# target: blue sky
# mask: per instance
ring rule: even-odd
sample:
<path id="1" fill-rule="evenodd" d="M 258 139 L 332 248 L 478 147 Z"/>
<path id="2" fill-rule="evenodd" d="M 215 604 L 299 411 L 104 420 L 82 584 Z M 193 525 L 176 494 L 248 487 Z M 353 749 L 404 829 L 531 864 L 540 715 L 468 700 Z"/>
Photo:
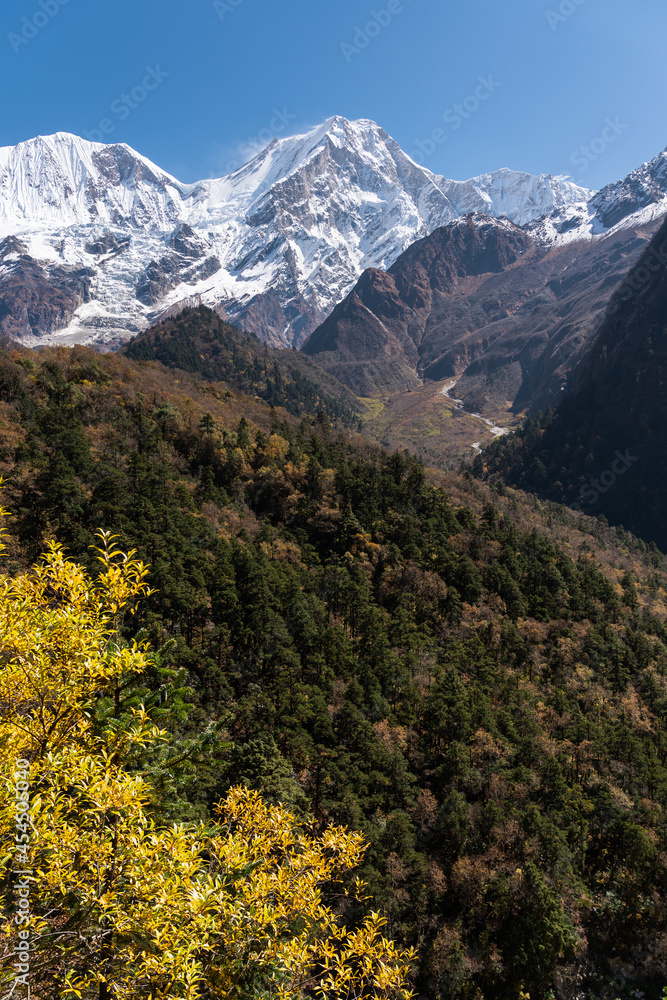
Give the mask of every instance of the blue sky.
<path id="1" fill-rule="evenodd" d="M 594 189 L 623 175 L 667 146 L 667 105 L 664 99 L 664 49 L 667 36 L 667 6 L 663 0 L 462 0 L 313 0 L 66 0 L 7 0 L 0 12 L 1 146 L 57 131 L 94 135 L 103 122 L 106 141 L 124 141 L 184 181 L 223 174 L 270 135 L 300 131 L 334 114 L 375 119 L 409 152 L 435 171 L 459 180 L 501 166 L 567 175 Z"/>

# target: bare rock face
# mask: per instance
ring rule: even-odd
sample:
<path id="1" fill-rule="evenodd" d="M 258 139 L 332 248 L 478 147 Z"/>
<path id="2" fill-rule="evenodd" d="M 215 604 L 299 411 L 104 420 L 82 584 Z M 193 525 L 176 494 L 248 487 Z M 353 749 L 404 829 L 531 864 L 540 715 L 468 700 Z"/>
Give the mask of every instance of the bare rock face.
<path id="1" fill-rule="evenodd" d="M 304 351 L 359 395 L 365 397 L 411 388 L 419 383 L 417 372 L 419 357 L 415 336 L 419 318 L 414 309 L 401 298 L 394 278 L 391 274 L 370 268 L 359 280 L 353 291 L 312 336 L 304 347 Z"/>
<path id="2" fill-rule="evenodd" d="M 520 229 L 507 221 L 496 221 L 484 216 L 471 216 L 455 224 L 442 228 L 411 246 L 387 272 L 369 270 L 361 278 L 353 291 L 306 343 L 303 350 L 362 395 L 370 396 L 416 385 L 446 340 L 446 335 L 434 344 L 431 329 L 450 301 L 458 301 L 473 290 L 480 275 L 501 273 L 528 252 L 540 254 L 531 238 Z M 471 360 L 467 357 L 457 372 L 455 363 L 439 377 L 460 372 Z"/>
<path id="3" fill-rule="evenodd" d="M 0 329 L 5 337 L 20 339 L 37 336 L 44 332 L 48 333 L 67 327 L 79 306 L 90 301 L 91 281 L 95 273 L 90 269 L 59 266 L 43 266 L 27 254 L 25 244 L 10 236 L 0 243 Z"/>
<path id="4" fill-rule="evenodd" d="M 97 257 L 113 255 L 114 256 L 127 250 L 131 241 L 131 236 L 120 236 L 108 230 L 103 233 L 103 234 L 87 243 L 84 248 L 87 253 Z"/>

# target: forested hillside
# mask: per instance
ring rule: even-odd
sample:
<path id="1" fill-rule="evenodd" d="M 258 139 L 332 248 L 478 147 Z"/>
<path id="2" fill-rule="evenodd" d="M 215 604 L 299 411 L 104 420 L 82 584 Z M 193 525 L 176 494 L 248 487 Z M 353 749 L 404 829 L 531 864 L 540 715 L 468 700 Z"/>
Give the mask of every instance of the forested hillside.
<path id="1" fill-rule="evenodd" d="M 241 331 L 225 322 L 211 309 L 201 307 L 187 309 L 175 317 L 164 320 L 132 341 L 125 349 L 127 356 L 137 361 L 156 360 L 170 367 L 199 374 L 208 379 L 222 380 L 246 394 L 255 395 L 271 405 L 283 407 L 297 416 L 304 410 L 314 412 L 321 408 L 333 418 L 340 417 L 348 423 L 357 422 L 363 407 L 351 391 L 301 353 L 285 349 L 270 348 L 252 334 Z"/>
<path id="2" fill-rule="evenodd" d="M 627 995 L 638 989 L 656 1000 L 667 975 L 667 587 L 662 556 L 629 537 L 516 492 L 440 473 L 435 479 L 409 454 L 387 454 L 331 423 L 336 414 L 298 402 L 293 414 L 241 393 L 237 383 L 213 383 L 146 361 L 76 350 L 12 351 L 0 355 L 0 463 L 10 521 L 8 572 L 25 567 L 54 535 L 90 570 L 95 529 L 108 528 L 151 565 L 152 594 L 134 624 L 162 651 L 160 664 L 187 671 L 170 682 L 156 669 L 143 678 L 151 703 L 165 713 L 184 752 L 195 754 L 192 765 L 161 778 L 163 793 L 155 808 L 166 819 L 205 817 L 231 787 L 240 783 L 288 805 L 319 828 L 331 821 L 363 831 L 370 844 L 362 869 L 374 906 L 388 913 L 390 936 L 419 950 L 415 988 L 429 997 L 470 1000 Z M 119 692 L 119 712 L 131 704 L 136 691 Z"/>

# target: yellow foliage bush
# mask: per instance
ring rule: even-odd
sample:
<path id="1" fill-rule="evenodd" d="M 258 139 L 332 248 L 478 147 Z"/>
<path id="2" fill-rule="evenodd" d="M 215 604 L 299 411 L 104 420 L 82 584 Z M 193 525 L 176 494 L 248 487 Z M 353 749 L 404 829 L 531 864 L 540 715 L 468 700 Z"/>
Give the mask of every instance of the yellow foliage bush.
<path id="1" fill-rule="evenodd" d="M 362 835 L 333 827 L 317 837 L 303 830 L 285 807 L 268 807 L 256 792 L 233 788 L 209 825 L 163 827 L 152 819 L 149 805 L 154 789 L 128 765 L 138 749 L 157 747 L 168 739 L 139 708 L 129 726 L 100 728 L 95 718 L 96 700 L 113 697 L 128 678 L 147 669 L 151 653 L 145 645 L 119 642 L 121 620 L 147 592 L 147 568 L 131 554 L 120 553 L 110 535 L 101 534 L 100 573 L 94 580 L 53 543 L 38 566 L 16 578 L 0 577 L 0 875 L 6 888 L 0 913 L 0 983 L 4 995 L 29 980 L 33 997 L 64 998 L 242 998 L 271 996 L 284 1000 L 310 995 L 323 998 L 410 997 L 405 978 L 413 952 L 400 952 L 381 935 L 382 918 L 372 913 L 357 930 L 342 927 L 324 897 L 344 874 L 357 866 L 364 852 Z M 29 817 L 16 811 L 16 768 L 29 776 Z M 19 880 L 29 882 L 29 910 L 15 890 Z M 358 896 L 364 887 L 357 881 L 353 892 Z M 28 979 L 16 978 L 29 965 Z"/>

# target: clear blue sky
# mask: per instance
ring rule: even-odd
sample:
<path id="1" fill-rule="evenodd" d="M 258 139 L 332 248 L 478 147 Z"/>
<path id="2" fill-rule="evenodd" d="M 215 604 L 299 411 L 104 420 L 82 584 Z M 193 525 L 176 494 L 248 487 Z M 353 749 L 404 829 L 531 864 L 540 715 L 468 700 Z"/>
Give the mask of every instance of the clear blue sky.
<path id="1" fill-rule="evenodd" d="M 661 0 L 456 0 L 216 0 L 171 0 L 6 0 L 0 12 L 1 146 L 60 130 L 89 135 L 106 119 L 107 141 L 125 141 L 185 182 L 225 173 L 266 130 L 299 131 L 334 114 L 375 119 L 411 154 L 425 148 L 423 163 L 455 180 L 503 166 L 566 175 L 594 188 L 620 177 L 667 146 L 667 104 L 664 97 L 664 54 L 667 37 L 667 5 Z M 481 103 L 474 95 L 480 78 L 492 78 L 492 90 Z M 148 90 L 142 86 L 149 66 L 155 71 Z M 287 127 L 275 116 L 274 108 L 287 114 Z M 462 103 L 468 118 L 452 109 Z"/>

